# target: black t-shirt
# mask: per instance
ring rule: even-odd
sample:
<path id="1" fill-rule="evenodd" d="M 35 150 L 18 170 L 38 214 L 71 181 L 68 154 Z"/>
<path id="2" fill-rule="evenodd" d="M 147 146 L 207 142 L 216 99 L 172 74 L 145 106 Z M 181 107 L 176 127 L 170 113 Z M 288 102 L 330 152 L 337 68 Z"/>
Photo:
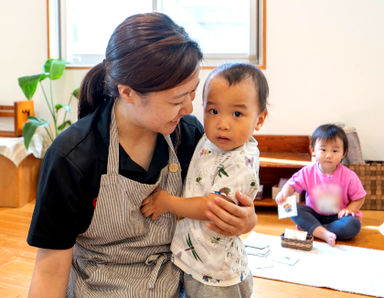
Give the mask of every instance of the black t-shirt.
<path id="1" fill-rule="evenodd" d="M 111 116 L 112 102 L 105 102 L 95 112 L 79 120 L 57 137 L 46 153 L 41 167 L 35 207 L 27 241 L 30 245 L 42 248 L 59 249 L 71 248 L 75 243 L 77 236 L 88 229 L 93 215 L 94 207 L 99 190 L 101 175 L 107 173 L 107 166 L 109 139 L 109 131 Z M 119 173 L 128 178 L 142 183 L 153 184 L 158 179 L 161 169 L 168 164 L 168 146 L 163 136 L 159 133 L 153 157 L 147 172 L 131 159 L 120 145 L 119 152 Z M 200 122 L 193 116 L 188 115 L 183 117 L 180 122 L 181 139 L 176 152 L 181 166 L 183 180 L 186 175 L 191 157 L 196 146 L 203 133 L 203 128 Z M 171 135 L 172 140 L 175 144 L 175 131 Z"/>

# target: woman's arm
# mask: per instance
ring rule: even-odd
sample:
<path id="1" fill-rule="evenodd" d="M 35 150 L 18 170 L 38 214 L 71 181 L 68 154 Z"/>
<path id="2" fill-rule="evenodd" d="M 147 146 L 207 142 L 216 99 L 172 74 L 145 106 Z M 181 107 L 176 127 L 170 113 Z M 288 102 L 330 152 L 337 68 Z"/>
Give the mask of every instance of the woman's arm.
<path id="1" fill-rule="evenodd" d="M 39 248 L 37 252 L 34 271 L 33 274 L 29 291 L 28 297 L 32 298 L 37 297 L 65 297 L 71 264 L 73 251 L 73 248 L 62 250 L 45 249 Z"/>

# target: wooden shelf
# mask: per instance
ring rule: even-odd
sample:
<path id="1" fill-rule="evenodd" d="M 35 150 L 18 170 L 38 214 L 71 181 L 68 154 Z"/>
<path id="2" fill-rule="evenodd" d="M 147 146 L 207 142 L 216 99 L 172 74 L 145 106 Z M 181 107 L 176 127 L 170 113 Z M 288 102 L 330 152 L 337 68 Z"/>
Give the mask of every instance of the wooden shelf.
<path id="1" fill-rule="evenodd" d="M 268 153 L 262 152 L 260 155 L 260 167 L 266 167 L 289 168 L 297 168 L 299 169 L 311 163 L 311 156 L 306 153 Z"/>
<path id="2" fill-rule="evenodd" d="M 264 207 L 276 207 L 277 205 L 275 201 L 271 198 L 264 198 L 261 200 L 255 200 L 254 203 L 255 206 Z"/>
<path id="3" fill-rule="evenodd" d="M 303 167 L 311 163 L 311 155 L 309 147 L 310 143 L 310 137 L 305 135 L 254 135 L 257 141 L 260 152 L 260 184 L 263 185 L 263 199 L 254 201 L 254 206 L 259 206 L 272 207 L 277 205 L 272 198 L 272 187 L 278 184 L 281 178 L 289 178 L 296 172 Z"/>

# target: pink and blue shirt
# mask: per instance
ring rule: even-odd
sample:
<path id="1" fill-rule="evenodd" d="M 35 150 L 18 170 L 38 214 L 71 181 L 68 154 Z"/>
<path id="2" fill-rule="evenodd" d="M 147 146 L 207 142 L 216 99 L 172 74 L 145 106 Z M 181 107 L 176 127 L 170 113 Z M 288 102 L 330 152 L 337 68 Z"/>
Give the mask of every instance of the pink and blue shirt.
<path id="1" fill-rule="evenodd" d="M 319 165 L 317 162 L 312 165 L 303 168 L 292 176 L 292 178 L 287 182 L 294 188 L 296 192 L 301 193 L 304 189 L 306 192 L 306 205 L 310 207 L 318 213 L 324 215 L 329 215 L 336 214 L 342 209 L 349 205 L 352 201 L 361 199 L 365 197 L 366 193 L 360 180 L 356 173 L 341 164 L 338 165 L 333 174 L 324 174 L 321 170 Z M 361 213 L 359 210 L 356 214 L 357 217 L 361 218 Z"/>

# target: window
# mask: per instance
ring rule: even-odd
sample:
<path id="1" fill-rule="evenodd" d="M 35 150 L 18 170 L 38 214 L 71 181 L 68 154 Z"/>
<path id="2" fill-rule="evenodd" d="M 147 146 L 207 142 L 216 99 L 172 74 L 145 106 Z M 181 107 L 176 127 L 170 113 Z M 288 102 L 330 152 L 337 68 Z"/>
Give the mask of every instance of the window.
<path id="1" fill-rule="evenodd" d="M 192 39 L 196 40 L 200 45 L 204 54 L 205 65 L 214 66 L 226 60 L 241 60 L 260 65 L 265 65 L 265 0 L 148 0 L 132 1 L 126 0 L 111 0 L 107 1 L 99 0 L 48 0 L 49 57 L 58 58 L 67 60 L 70 66 L 92 66 L 102 61 L 109 38 L 115 27 L 131 14 L 155 11 L 166 13 L 178 24 L 184 27 Z"/>

